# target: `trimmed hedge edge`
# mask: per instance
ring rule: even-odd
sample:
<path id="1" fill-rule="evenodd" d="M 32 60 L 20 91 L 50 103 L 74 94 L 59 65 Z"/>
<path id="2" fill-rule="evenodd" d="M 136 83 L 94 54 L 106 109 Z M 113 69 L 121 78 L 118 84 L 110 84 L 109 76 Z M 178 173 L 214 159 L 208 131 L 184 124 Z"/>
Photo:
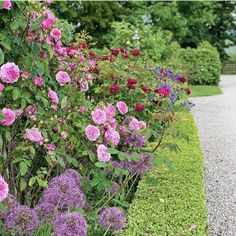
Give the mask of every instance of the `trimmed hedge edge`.
<path id="1" fill-rule="evenodd" d="M 187 133 L 190 139 L 189 145 L 186 141 L 176 139 L 174 140 L 179 146 L 181 150 L 178 154 L 163 149 L 159 150 L 160 155 L 164 155 L 171 159 L 174 167 L 174 171 L 170 172 L 163 167 L 155 168 L 146 175 L 140 182 L 133 201 L 127 215 L 127 224 L 125 230 L 119 235 L 126 236 L 181 236 L 194 235 L 203 236 L 208 235 L 207 230 L 208 223 L 205 194 L 203 172 L 203 157 L 199 142 L 197 130 L 193 118 L 191 114 L 184 114 L 183 120 L 176 123 L 176 127 Z M 159 180 L 152 184 L 148 183 L 147 178 L 151 178 Z"/>

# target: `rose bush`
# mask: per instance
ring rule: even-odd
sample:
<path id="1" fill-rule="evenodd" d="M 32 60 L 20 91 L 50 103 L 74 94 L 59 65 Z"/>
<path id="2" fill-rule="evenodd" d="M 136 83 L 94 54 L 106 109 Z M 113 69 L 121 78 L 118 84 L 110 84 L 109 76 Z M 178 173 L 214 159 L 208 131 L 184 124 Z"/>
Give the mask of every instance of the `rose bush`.
<path id="1" fill-rule="evenodd" d="M 62 235 L 73 228 L 75 235 L 96 235 L 105 231 L 116 232 L 123 228 L 125 221 L 124 211 L 128 206 L 138 180 L 155 164 L 156 158 L 155 152 L 160 145 L 164 132 L 172 121 L 179 99 L 186 106 L 189 90 L 182 84 L 186 81 L 181 75 L 173 73 L 169 68 L 151 68 L 143 58 L 140 50 L 134 48 L 128 51 L 126 48 L 112 49 L 108 55 L 99 55 L 96 50 L 91 48 L 87 42 L 90 38 L 84 34 L 78 34 L 72 42 L 67 42 L 63 33 L 66 29 L 60 28 L 54 15 L 46 6 L 51 1 L 32 3 L 3 1 L 0 17 L 0 130 L 0 171 L 9 186 L 0 189 L 0 194 L 2 201 L 9 189 L 10 194 L 4 202 L 5 206 L 3 216 L 4 231 L 30 235 L 41 230 L 54 231 L 56 235 Z M 45 223 L 45 219 L 49 219 L 50 225 Z"/>

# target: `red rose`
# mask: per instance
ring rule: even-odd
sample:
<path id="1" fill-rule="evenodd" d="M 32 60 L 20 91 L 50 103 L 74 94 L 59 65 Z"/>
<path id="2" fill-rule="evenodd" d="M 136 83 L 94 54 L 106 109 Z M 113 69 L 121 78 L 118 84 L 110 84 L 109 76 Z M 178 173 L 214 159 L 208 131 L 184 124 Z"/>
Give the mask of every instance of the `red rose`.
<path id="1" fill-rule="evenodd" d="M 112 49 L 110 50 L 112 55 L 117 56 L 119 54 L 119 50 L 117 49 Z"/>
<path id="2" fill-rule="evenodd" d="M 191 94 L 191 90 L 187 88 L 186 87 L 185 91 L 187 95 L 190 95 Z"/>
<path id="3" fill-rule="evenodd" d="M 131 54 L 134 56 L 139 56 L 141 53 L 139 50 L 135 49 L 131 51 Z"/>
<path id="4" fill-rule="evenodd" d="M 135 89 L 136 87 L 136 85 L 138 81 L 137 80 L 133 78 L 129 78 L 127 83 L 127 87 L 130 89 Z"/>
<path id="5" fill-rule="evenodd" d="M 129 55 L 126 53 L 121 56 L 124 58 L 129 58 Z"/>
<path id="6" fill-rule="evenodd" d="M 170 93 L 170 89 L 165 87 L 161 87 L 156 89 L 155 88 L 155 93 L 159 94 L 160 95 L 164 98 L 168 97 L 169 93 Z"/>
<path id="7" fill-rule="evenodd" d="M 110 62 L 114 62 L 115 61 L 113 57 L 111 57 L 109 58 Z"/>
<path id="8" fill-rule="evenodd" d="M 98 74 L 99 74 L 99 68 L 98 70 L 95 66 L 92 70 L 93 73 Z"/>
<path id="9" fill-rule="evenodd" d="M 97 55 L 95 53 L 91 52 L 88 53 L 91 58 L 96 59 L 97 59 Z"/>
<path id="10" fill-rule="evenodd" d="M 149 92 L 151 90 L 150 86 L 146 85 L 144 85 L 140 88 L 145 92 Z"/>
<path id="11" fill-rule="evenodd" d="M 115 94 L 119 92 L 120 90 L 120 86 L 117 84 L 113 84 L 109 89 L 109 90 L 111 94 Z"/>
<path id="12" fill-rule="evenodd" d="M 181 77 L 177 79 L 182 83 L 185 83 L 186 81 L 186 79 L 185 78 L 181 76 Z"/>
<path id="13" fill-rule="evenodd" d="M 103 55 L 105 56 L 101 56 L 100 59 L 101 60 L 103 61 L 111 59 L 110 58 L 110 56 Z"/>
<path id="14" fill-rule="evenodd" d="M 126 52 L 126 48 L 120 48 L 120 52 L 125 53 Z"/>
<path id="15" fill-rule="evenodd" d="M 86 42 L 80 42 L 78 45 L 79 49 L 80 48 L 86 49 L 90 47 L 89 46 Z"/>
<path id="16" fill-rule="evenodd" d="M 139 112 L 143 112 L 145 108 L 145 105 L 142 103 L 137 103 L 135 106 L 135 111 Z"/>

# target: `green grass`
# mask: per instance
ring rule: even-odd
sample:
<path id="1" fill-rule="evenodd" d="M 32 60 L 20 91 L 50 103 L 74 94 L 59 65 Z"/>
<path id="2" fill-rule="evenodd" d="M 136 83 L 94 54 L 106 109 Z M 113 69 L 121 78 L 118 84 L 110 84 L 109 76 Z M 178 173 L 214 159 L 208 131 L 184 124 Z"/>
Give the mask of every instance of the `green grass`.
<path id="1" fill-rule="evenodd" d="M 187 133 L 190 139 L 189 145 L 186 141 L 174 139 L 169 137 L 167 141 L 172 141 L 177 143 L 182 150 L 177 154 L 164 149 L 159 150 L 161 156 L 165 156 L 172 160 L 174 169 L 173 172 L 169 172 L 163 167 L 156 167 L 145 176 L 140 182 L 134 199 L 128 211 L 127 218 L 127 225 L 125 229 L 121 234 L 123 236 L 187 236 L 189 235 L 204 236 L 208 235 L 207 230 L 207 210 L 205 204 L 205 195 L 203 177 L 203 158 L 201 149 L 199 143 L 197 130 L 191 114 L 185 114 L 181 122 L 177 122 L 176 127 Z M 151 178 L 158 180 L 151 184 L 147 180 Z"/>
<path id="2" fill-rule="evenodd" d="M 209 96 L 218 95 L 222 93 L 221 89 L 217 86 L 196 85 L 197 86 L 191 86 L 189 87 L 191 91 L 191 97 L 205 96 Z"/>

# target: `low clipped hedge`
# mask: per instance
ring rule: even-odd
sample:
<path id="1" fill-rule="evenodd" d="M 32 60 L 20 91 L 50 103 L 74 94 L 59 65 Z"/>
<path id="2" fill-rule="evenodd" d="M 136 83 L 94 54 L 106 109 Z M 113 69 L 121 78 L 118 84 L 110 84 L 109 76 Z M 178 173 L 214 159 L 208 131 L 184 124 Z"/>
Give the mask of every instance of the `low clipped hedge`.
<path id="1" fill-rule="evenodd" d="M 211 45 L 211 44 L 207 42 L 202 42 L 196 49 L 190 48 L 184 49 L 180 49 L 178 53 L 179 59 L 184 67 L 184 72 L 189 79 L 190 84 L 203 85 L 218 85 L 219 81 L 220 81 L 221 65 L 220 56 L 216 48 Z"/>
<path id="2" fill-rule="evenodd" d="M 176 139 L 175 141 L 182 150 L 178 154 L 171 152 L 166 149 L 160 150 L 160 155 L 165 155 L 173 161 L 174 171 L 170 172 L 164 168 L 155 168 L 146 176 L 140 181 L 137 192 L 127 215 L 127 225 L 125 229 L 120 235 L 125 236 L 179 236 L 196 235 L 200 236 L 207 235 L 207 210 L 205 204 L 205 196 L 203 180 L 203 163 L 202 152 L 199 143 L 197 131 L 191 114 L 186 114 L 182 122 L 176 123 L 177 127 L 188 134 L 190 138 L 190 143 Z M 146 180 L 151 178 L 158 180 L 156 184 L 151 184 Z"/>

